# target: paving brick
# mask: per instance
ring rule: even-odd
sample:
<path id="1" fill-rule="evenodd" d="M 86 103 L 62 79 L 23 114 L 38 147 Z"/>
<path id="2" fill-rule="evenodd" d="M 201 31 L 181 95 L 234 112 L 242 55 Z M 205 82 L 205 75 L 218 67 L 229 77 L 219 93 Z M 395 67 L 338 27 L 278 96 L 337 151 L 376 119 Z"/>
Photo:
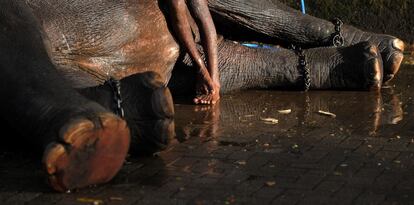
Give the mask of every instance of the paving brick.
<path id="1" fill-rule="evenodd" d="M 303 95 L 296 93 L 251 91 L 236 94 L 230 99 L 223 95 L 219 127 L 225 131 L 215 136 L 198 137 L 197 133 L 203 125 L 210 123 L 202 115 L 200 123 L 188 118 L 189 111 L 182 113 L 177 109 L 178 122 L 177 127 L 188 126 L 195 131 L 182 142 L 175 141 L 164 151 L 158 153 L 158 157 L 139 157 L 131 156 L 118 175 L 109 184 L 78 190 L 70 194 L 56 194 L 46 185 L 39 161 L 21 151 L 0 147 L 0 204 L 47 204 L 69 205 L 80 204 L 78 198 L 97 198 L 110 205 L 114 204 L 178 204 L 204 205 L 213 204 L 335 204 L 413 204 L 414 198 L 414 147 L 411 141 L 411 126 L 414 116 L 406 114 L 400 125 L 380 124 L 375 136 L 368 133 L 372 131 L 372 114 L 375 106 L 366 102 L 378 101 L 365 92 L 340 93 L 336 92 L 310 92 L 311 98 L 310 112 L 304 113 Z M 278 125 L 265 125 L 260 118 L 264 109 L 266 116 L 278 117 L 280 121 Z M 320 109 L 330 110 L 338 115 L 336 119 L 328 119 L 313 112 Z M 414 112 L 414 100 L 405 99 L 403 108 L 406 113 Z M 240 123 L 237 117 L 252 114 L 257 118 L 251 119 L 252 125 Z M 276 111 L 282 105 L 292 109 L 292 114 L 282 115 Z M 414 93 L 414 87 L 407 90 L 399 90 L 409 97 Z M 384 99 L 390 98 L 390 94 L 382 93 Z M 414 68 L 409 75 L 414 81 Z M 241 101 L 237 95 L 245 95 Z M 255 99 L 274 99 L 259 101 Z M 192 106 L 187 105 L 189 109 L 193 110 Z M 250 95 L 257 96 L 252 99 Z"/>
<path id="2" fill-rule="evenodd" d="M 43 193 L 32 199 L 28 201 L 27 200 L 27 204 L 34 205 L 42 205 L 46 202 L 50 203 L 52 204 L 57 202 L 61 200 L 62 199 L 62 195 L 58 193 Z"/>
<path id="3" fill-rule="evenodd" d="M 355 204 L 366 205 L 376 205 L 382 203 L 385 199 L 386 198 L 385 195 L 374 194 L 370 193 L 366 193 L 361 195 L 355 200 Z"/>
<path id="4" fill-rule="evenodd" d="M 183 187 L 183 188 L 178 190 L 174 195 L 174 198 L 183 199 L 192 199 L 199 195 L 201 192 L 202 194 L 201 190 L 194 188 Z"/>
<path id="5" fill-rule="evenodd" d="M 330 198 L 326 196 L 320 195 L 314 195 L 312 196 L 308 196 L 302 199 L 299 203 L 301 205 L 317 204 L 320 205 L 330 205 L 334 204 L 333 199 Z"/>
<path id="6" fill-rule="evenodd" d="M 24 204 L 29 202 L 37 197 L 41 195 L 41 193 L 33 193 L 27 192 L 29 193 L 18 193 L 10 197 L 4 201 L 4 203 L 9 204 Z"/>
<path id="7" fill-rule="evenodd" d="M 255 154 L 255 152 L 251 151 L 244 150 L 240 150 L 235 152 L 234 152 L 230 154 L 227 158 L 233 160 L 248 160 L 251 156 Z"/>
<path id="8" fill-rule="evenodd" d="M 303 189 L 311 190 L 315 188 L 324 178 L 324 176 L 306 175 L 304 175 L 298 179 L 293 186 L 288 186 L 285 188 Z"/>
<path id="9" fill-rule="evenodd" d="M 235 185 L 239 184 L 244 181 L 248 179 L 250 176 L 249 174 L 239 169 L 230 169 L 225 176 L 220 179 L 220 183 L 222 184 L 229 185 Z"/>
<path id="10" fill-rule="evenodd" d="M 292 168 L 278 168 L 266 167 L 266 169 L 275 170 L 274 176 L 282 177 L 295 178 L 297 179 L 298 178 L 305 174 L 307 171 L 308 173 L 308 169 Z"/>
<path id="11" fill-rule="evenodd" d="M 326 196 L 330 196 L 332 195 L 342 188 L 342 187 L 345 183 L 346 182 L 336 181 L 330 181 L 324 180 L 326 181 L 323 181 L 317 186 L 315 190 L 318 192 L 327 194 L 326 195 Z"/>
<path id="12" fill-rule="evenodd" d="M 356 188 L 352 188 L 344 186 L 345 187 L 343 187 L 333 195 L 333 198 L 338 199 L 336 200 L 341 201 L 345 204 L 352 204 L 363 192 L 363 190 L 361 189 Z"/>
<path id="13" fill-rule="evenodd" d="M 299 203 L 299 199 L 295 197 L 280 197 L 278 198 L 274 200 L 273 200 L 271 204 L 274 205 L 295 205 Z"/>
<path id="14" fill-rule="evenodd" d="M 238 185 L 234 187 L 234 191 L 236 194 L 240 194 L 249 196 L 256 192 L 264 186 L 265 186 L 266 180 L 266 179 L 254 177 L 249 177 L 247 180 Z M 272 179 L 271 179 L 270 181 L 276 181 Z"/>
<path id="15" fill-rule="evenodd" d="M 346 139 L 339 144 L 338 147 L 345 149 L 350 149 L 355 150 L 359 148 L 363 143 L 363 141 L 361 140 L 349 138 L 347 139 Z"/>
<path id="16" fill-rule="evenodd" d="M 273 199 L 281 195 L 284 191 L 284 189 L 278 187 L 277 185 L 273 186 L 266 186 L 268 185 L 264 186 L 252 195 L 254 195 L 254 197 Z M 275 182 L 276 184 L 278 183 L 276 182 Z"/>

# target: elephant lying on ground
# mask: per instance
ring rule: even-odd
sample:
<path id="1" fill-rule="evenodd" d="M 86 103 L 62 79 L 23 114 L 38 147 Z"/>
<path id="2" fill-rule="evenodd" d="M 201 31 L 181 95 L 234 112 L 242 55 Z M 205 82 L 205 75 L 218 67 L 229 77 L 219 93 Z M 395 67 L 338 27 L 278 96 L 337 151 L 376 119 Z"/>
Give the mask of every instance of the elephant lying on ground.
<path id="1" fill-rule="evenodd" d="M 43 162 L 52 187 L 59 191 L 107 182 L 119 171 L 130 146 L 134 150 L 151 150 L 165 145 L 169 136 L 174 134 L 174 112 L 172 100 L 167 84 L 178 93 L 190 93 L 194 87 L 194 74 L 182 68 L 191 65 L 170 31 L 164 3 L 151 0 L 134 1 L 130 0 L 71 1 L 61 0 L 51 2 L 43 0 L 6 0 L 0 2 L 0 58 L 2 105 L 1 110 L 3 118 L 12 130 L 26 137 L 27 141 L 44 150 Z M 316 46 L 329 46 L 334 26 L 328 22 L 298 13 L 273 0 L 249 1 L 210 0 L 209 5 L 216 19 L 218 31 L 225 36 L 218 43 L 218 49 L 221 89 L 223 93 L 235 90 L 254 88 L 303 88 L 305 78 L 310 79 L 310 89 L 379 89 L 384 81 L 388 81 L 397 72 L 402 59 L 403 43 L 395 37 L 367 33 L 348 26 L 343 26 L 342 31 L 347 47 L 310 48 Z M 232 40 L 242 41 L 254 40 L 266 42 L 270 41 L 292 43 L 308 47 L 301 53 L 282 48 L 274 49 L 251 49 Z M 311 72 L 305 76 L 299 63 L 304 57 Z M 226 28 L 229 23 L 237 25 L 231 33 Z M 124 119 L 114 115 L 125 113 Z"/>

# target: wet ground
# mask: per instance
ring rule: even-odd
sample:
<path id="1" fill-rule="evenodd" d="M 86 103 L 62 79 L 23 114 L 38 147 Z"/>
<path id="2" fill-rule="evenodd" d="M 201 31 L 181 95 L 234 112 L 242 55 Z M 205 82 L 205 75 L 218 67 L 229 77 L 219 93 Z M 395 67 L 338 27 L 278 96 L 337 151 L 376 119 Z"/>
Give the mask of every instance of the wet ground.
<path id="1" fill-rule="evenodd" d="M 39 162 L 34 159 L 33 154 L 3 144 L 0 149 L 0 204 L 204 204 L 414 204 L 414 84 L 414 65 L 405 65 L 392 86 L 383 89 L 382 93 L 366 92 L 339 92 L 321 91 L 305 93 L 297 92 L 263 91 L 251 91 L 226 95 L 216 107 L 210 107 L 176 104 L 176 126 L 177 138 L 171 139 L 171 144 L 168 149 L 154 156 L 128 160 L 118 176 L 109 184 L 76 191 L 69 194 L 54 194 L 45 183 Z"/>

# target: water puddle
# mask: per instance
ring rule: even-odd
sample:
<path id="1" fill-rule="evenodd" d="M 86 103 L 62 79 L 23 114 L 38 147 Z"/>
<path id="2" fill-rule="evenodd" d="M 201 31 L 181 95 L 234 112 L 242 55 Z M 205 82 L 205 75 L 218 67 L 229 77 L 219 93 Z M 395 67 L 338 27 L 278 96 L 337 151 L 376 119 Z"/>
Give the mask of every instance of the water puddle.
<path id="1" fill-rule="evenodd" d="M 203 142 L 213 142 L 213 146 L 232 147 L 239 147 L 243 149 L 258 149 L 271 152 L 290 151 L 302 149 L 299 144 L 304 141 L 320 140 L 324 138 L 329 137 L 339 141 L 349 136 L 365 138 L 382 138 L 387 139 L 404 136 L 408 137 L 413 131 L 408 122 L 412 117 L 414 107 L 412 101 L 414 90 L 411 85 L 414 77 L 414 66 L 403 64 L 401 74 L 380 92 L 350 91 L 312 91 L 307 93 L 301 92 L 269 91 L 246 91 L 224 95 L 219 104 L 212 106 L 198 106 L 182 104 L 176 104 L 176 127 L 177 135 L 173 142 L 180 143 L 192 140 Z M 292 146 L 281 145 L 280 141 L 290 141 Z"/>

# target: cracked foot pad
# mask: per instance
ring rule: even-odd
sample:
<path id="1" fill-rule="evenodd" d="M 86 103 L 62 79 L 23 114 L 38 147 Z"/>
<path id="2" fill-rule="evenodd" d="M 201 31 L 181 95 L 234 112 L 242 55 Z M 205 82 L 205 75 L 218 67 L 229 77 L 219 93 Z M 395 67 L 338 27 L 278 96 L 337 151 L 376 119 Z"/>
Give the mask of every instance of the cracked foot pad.
<path id="1" fill-rule="evenodd" d="M 60 137 L 61 142 L 56 142 L 49 144 L 44 153 L 43 162 L 48 175 L 48 181 L 52 188 L 58 191 L 65 191 L 108 182 L 116 175 L 121 168 L 128 152 L 130 141 L 130 137 L 129 130 L 125 122 L 116 116 L 111 114 L 100 114 L 100 124 L 87 119 L 81 119 L 73 121 L 63 128 Z"/>

